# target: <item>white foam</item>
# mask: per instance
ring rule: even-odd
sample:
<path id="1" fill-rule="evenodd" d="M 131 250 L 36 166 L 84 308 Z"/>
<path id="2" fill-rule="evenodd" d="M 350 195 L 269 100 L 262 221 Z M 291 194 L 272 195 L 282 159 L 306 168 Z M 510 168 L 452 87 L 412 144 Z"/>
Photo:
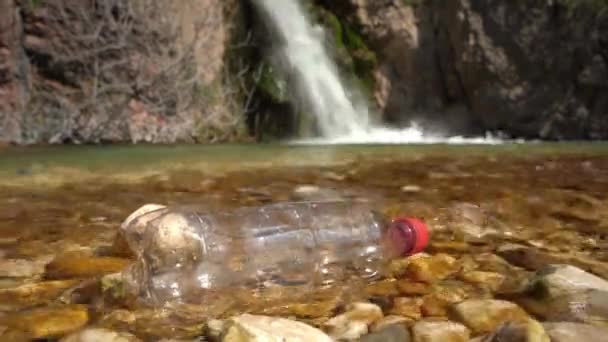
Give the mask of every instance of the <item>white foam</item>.
<path id="1" fill-rule="evenodd" d="M 418 125 L 413 125 L 403 129 L 396 129 L 380 127 L 375 127 L 360 131 L 347 135 L 306 139 L 300 139 L 288 142 L 291 144 L 302 145 L 346 144 L 452 144 L 459 145 L 472 144 L 495 145 L 502 144 L 508 142 L 520 142 L 518 141 L 508 141 L 488 133 L 484 136 L 477 137 L 447 136 L 425 133 Z"/>

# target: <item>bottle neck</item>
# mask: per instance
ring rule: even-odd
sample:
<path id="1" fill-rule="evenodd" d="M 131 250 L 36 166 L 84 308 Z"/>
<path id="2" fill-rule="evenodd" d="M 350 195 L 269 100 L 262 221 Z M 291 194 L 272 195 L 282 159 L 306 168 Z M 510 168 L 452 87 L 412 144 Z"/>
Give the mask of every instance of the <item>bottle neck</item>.
<path id="1" fill-rule="evenodd" d="M 411 254 L 415 247 L 417 237 L 415 229 L 405 220 L 395 220 L 388 223 L 387 233 L 386 234 L 388 246 L 391 254 L 397 257 L 403 257 Z"/>

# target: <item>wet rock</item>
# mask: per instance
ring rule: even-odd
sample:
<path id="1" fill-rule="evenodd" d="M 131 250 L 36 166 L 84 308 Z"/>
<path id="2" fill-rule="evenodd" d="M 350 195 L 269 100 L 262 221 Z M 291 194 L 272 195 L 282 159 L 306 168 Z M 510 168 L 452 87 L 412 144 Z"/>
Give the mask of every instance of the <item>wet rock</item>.
<path id="1" fill-rule="evenodd" d="M 106 274 L 114 273 L 122 271 L 132 260 L 114 257 L 97 257 L 88 255 L 78 252 L 70 252 L 58 256 L 46 266 L 45 273 L 45 278 L 50 279 L 86 278 L 94 277 Z"/>
<path id="2" fill-rule="evenodd" d="M 35 339 L 60 337 L 75 331 L 81 328 L 88 322 L 89 318 L 88 312 L 86 306 L 80 305 L 67 305 L 65 306 L 38 308 L 7 315 L 6 317 L 0 318 L 0 324 L 6 325 L 9 329 L 26 333 L 30 337 Z"/>
<path id="3" fill-rule="evenodd" d="M 427 246 L 427 251 L 431 253 L 464 253 L 471 250 L 471 246 L 468 243 L 460 241 L 431 241 L 428 247 Z"/>
<path id="4" fill-rule="evenodd" d="M 48 303 L 58 298 L 63 292 L 77 284 L 78 280 L 60 280 L 58 281 L 50 281 L 26 284 L 15 287 L 0 289 L 0 310 L 13 310 L 26 308 Z"/>
<path id="5" fill-rule="evenodd" d="M 422 257 L 428 257 L 428 254 L 420 253 L 420 254 L 407 258 L 398 258 L 391 260 L 387 268 L 387 274 L 389 277 L 400 278 L 406 273 L 407 267 L 411 261 L 417 258 Z"/>
<path id="6" fill-rule="evenodd" d="M 450 208 L 447 213 L 450 224 L 449 229 L 457 240 L 461 240 L 475 242 L 481 242 L 485 238 L 491 235 L 497 235 L 498 232 L 495 226 L 499 223 L 491 217 L 486 211 L 479 206 L 471 203 L 458 203 Z"/>
<path id="7" fill-rule="evenodd" d="M 187 305 L 176 305 L 168 307 L 153 309 L 140 309 L 129 313 L 127 312 L 115 313 L 112 319 L 119 320 L 130 325 L 128 329 L 138 336 L 147 340 L 157 340 L 162 338 L 181 339 L 190 339 L 197 338 L 203 335 L 206 324 L 207 317 L 213 317 L 212 313 L 213 309 L 207 306 Z M 105 323 L 111 323 L 108 316 Z M 110 325 L 113 329 L 115 325 Z"/>
<path id="8" fill-rule="evenodd" d="M 22 259 L 9 259 L 5 260 L 0 260 L 0 278 L 31 278 L 39 275 L 44 272 L 44 262 L 37 261 L 33 261 Z"/>
<path id="9" fill-rule="evenodd" d="M 497 251 L 497 253 L 511 264 L 525 268 L 529 270 L 539 270 L 551 264 L 560 262 L 558 258 L 554 257 L 548 253 L 542 251 L 537 248 L 516 244 L 507 244 L 500 247 Z"/>
<path id="10" fill-rule="evenodd" d="M 527 322 L 507 322 L 502 324 L 492 333 L 480 339 L 480 342 L 500 342 L 504 341 L 515 342 L 551 342 L 551 340 L 540 323 L 534 320 L 530 320 Z"/>
<path id="11" fill-rule="evenodd" d="M 349 340 L 356 339 L 368 332 L 368 327 L 375 322 L 381 319 L 383 315 L 381 308 L 373 303 L 354 303 L 347 307 L 344 313 L 334 317 L 324 323 L 324 327 L 333 338 Z"/>
<path id="12" fill-rule="evenodd" d="M 575 252 L 567 252 L 553 253 L 541 250 L 537 248 L 513 244 L 509 244 L 499 248 L 498 253 L 514 265 L 520 266 L 529 270 L 536 271 L 541 270 L 553 264 L 569 264 L 597 274 L 608 279 L 608 263 L 602 262 Z"/>
<path id="13" fill-rule="evenodd" d="M 533 286 L 541 286 L 546 290 L 546 294 L 551 297 L 557 297 L 563 295 L 586 290 L 591 290 L 608 291 L 608 281 L 587 272 L 579 268 L 569 265 L 552 265 L 537 273 Z"/>
<path id="14" fill-rule="evenodd" d="M 222 320 L 216 319 L 211 319 L 207 321 L 206 330 L 206 336 L 213 341 L 219 341 L 221 338 L 221 336 L 226 329 L 226 322 Z"/>
<path id="15" fill-rule="evenodd" d="M 334 312 L 339 303 L 339 297 L 317 300 L 305 303 L 280 303 L 276 305 L 264 306 L 260 311 L 256 310 L 254 313 L 262 315 L 275 316 L 294 316 L 300 318 L 312 318 L 327 317 Z"/>
<path id="16" fill-rule="evenodd" d="M 335 172 L 329 171 L 322 173 L 324 179 L 340 182 L 345 180 L 346 178 L 346 176 Z"/>
<path id="17" fill-rule="evenodd" d="M 602 326 L 595 326 L 581 323 L 563 322 L 554 322 L 552 323 L 544 323 L 543 325 L 552 342 L 567 342 L 576 341 L 580 342 L 587 341 L 601 341 L 608 340 L 608 327 Z"/>
<path id="18" fill-rule="evenodd" d="M 416 342 L 465 342 L 469 340 L 470 332 L 464 325 L 458 323 L 446 321 L 447 322 L 427 321 L 422 321 L 415 324 L 412 329 L 413 341 Z"/>
<path id="19" fill-rule="evenodd" d="M 423 298 L 413 298 L 402 297 L 394 299 L 393 306 L 390 311 L 390 314 L 402 316 L 417 320 L 418 320 L 422 317 L 421 308 L 423 302 Z"/>
<path id="20" fill-rule="evenodd" d="M 390 279 L 388 280 L 381 281 L 374 283 L 370 284 L 366 286 L 366 293 L 370 296 L 382 296 L 387 297 L 399 295 L 399 291 L 397 287 L 397 281 Z"/>
<path id="21" fill-rule="evenodd" d="M 123 332 L 116 332 L 111 330 L 99 328 L 90 328 L 69 335 L 60 340 L 60 342 L 137 342 L 142 341 L 131 334 Z"/>
<path id="22" fill-rule="evenodd" d="M 409 263 L 406 270 L 406 274 L 408 277 L 417 281 L 431 283 L 444 279 L 454 274 L 460 269 L 456 259 L 446 254 L 438 254 L 430 257 L 422 257 L 416 258 Z"/>
<path id="23" fill-rule="evenodd" d="M 414 185 L 405 185 L 401 187 L 401 191 L 407 193 L 417 193 L 423 190 L 422 189 L 420 186 Z"/>
<path id="24" fill-rule="evenodd" d="M 395 325 L 400 325 L 409 326 L 413 325 L 414 321 L 413 319 L 401 316 L 393 315 L 388 315 L 372 324 L 370 331 L 374 332 L 378 331 L 388 326 Z"/>
<path id="25" fill-rule="evenodd" d="M 408 279 L 403 279 L 405 280 L 400 280 L 396 283 L 399 293 L 403 295 L 413 296 L 429 294 L 433 290 L 429 284 L 420 282 L 414 282 Z"/>
<path id="26" fill-rule="evenodd" d="M 553 265 L 539 272 L 526 291 L 524 296 L 519 299 L 522 305 L 529 311 L 548 320 L 584 322 L 588 323 L 608 321 L 608 281 L 570 265 Z"/>
<path id="27" fill-rule="evenodd" d="M 332 342 L 331 338 L 320 330 L 300 322 L 295 321 L 282 318 L 263 316 L 244 314 L 230 319 L 227 330 L 224 335 L 222 341 L 225 342 L 257 342 L 262 341 L 275 342 L 302 342 L 306 341 L 317 342 Z"/>
<path id="28" fill-rule="evenodd" d="M 481 253 L 472 255 L 472 259 L 478 266 L 478 270 L 482 271 L 499 273 L 509 275 L 515 272 L 523 271 L 523 269 L 515 266 L 511 264 L 503 258 L 495 254 L 491 253 Z"/>
<path id="29" fill-rule="evenodd" d="M 128 330 L 133 327 L 137 319 L 136 314 L 131 311 L 123 309 L 117 309 L 119 310 L 114 310 L 104 315 L 98 322 L 100 326 L 104 327 L 108 327 L 112 329 L 123 330 Z"/>
<path id="30" fill-rule="evenodd" d="M 450 312 L 450 318 L 463 323 L 475 333 L 488 333 L 493 331 L 501 324 L 509 321 L 522 322 L 527 322 L 529 317 L 525 311 L 516 304 L 507 301 L 486 299 L 486 300 L 471 299 L 455 305 Z"/>
<path id="31" fill-rule="evenodd" d="M 459 284 L 448 285 L 444 283 L 444 285 L 433 286 L 433 292 L 423 297 L 423 303 L 421 307 L 422 314 L 426 317 L 442 317 L 447 316 L 447 310 L 452 305 L 463 301 L 469 296 L 464 286 L 459 286 Z"/>
<path id="32" fill-rule="evenodd" d="M 473 271 L 464 273 L 459 277 L 464 281 L 486 287 L 494 292 L 498 290 L 501 286 L 505 280 L 506 276 L 499 273 L 479 271 Z"/>
<path id="33" fill-rule="evenodd" d="M 411 342 L 411 337 L 409 331 L 404 325 L 398 324 L 393 324 L 384 327 L 370 334 L 364 336 L 358 341 L 363 342 Z"/>

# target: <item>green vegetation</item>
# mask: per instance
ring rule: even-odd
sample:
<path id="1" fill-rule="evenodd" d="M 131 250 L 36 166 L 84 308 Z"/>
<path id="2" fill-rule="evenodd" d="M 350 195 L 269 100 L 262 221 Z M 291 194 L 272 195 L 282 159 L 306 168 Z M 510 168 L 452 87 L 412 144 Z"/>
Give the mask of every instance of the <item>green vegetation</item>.
<path id="1" fill-rule="evenodd" d="M 41 6 L 42 4 L 42 0 L 29 0 L 28 3 L 31 8 L 37 8 Z"/>
<path id="2" fill-rule="evenodd" d="M 312 15 L 312 19 L 327 28 L 330 33 L 330 43 L 335 47 L 336 59 L 339 66 L 342 70 L 343 74 L 350 78 L 364 91 L 367 96 L 370 96 L 375 86 L 374 81 L 373 73 L 378 64 L 376 55 L 367 45 L 361 35 L 357 32 L 355 28 L 348 23 L 340 20 L 337 16 L 325 8 L 309 3 L 309 11 Z"/>
<path id="3" fill-rule="evenodd" d="M 408 6 L 417 6 L 422 4 L 425 0 L 402 0 L 403 3 Z"/>
<path id="4" fill-rule="evenodd" d="M 559 0 L 557 2 L 567 7 L 572 15 L 576 10 L 583 9 L 590 9 L 595 12 L 599 15 L 608 15 L 608 0 Z"/>
<path id="5" fill-rule="evenodd" d="M 259 80 L 258 86 L 258 90 L 262 92 L 265 96 L 266 95 L 274 101 L 278 103 L 283 103 L 288 101 L 287 87 L 286 82 L 273 68 L 273 67 L 267 64 L 264 64 L 260 67 L 262 68 Z"/>

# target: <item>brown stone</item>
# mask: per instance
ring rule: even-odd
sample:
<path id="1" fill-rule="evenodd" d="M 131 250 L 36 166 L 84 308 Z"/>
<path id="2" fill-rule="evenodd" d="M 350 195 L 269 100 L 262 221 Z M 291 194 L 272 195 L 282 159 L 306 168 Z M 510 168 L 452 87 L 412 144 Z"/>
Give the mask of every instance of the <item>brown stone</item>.
<path id="1" fill-rule="evenodd" d="M 396 284 L 400 294 L 412 296 L 423 295 L 430 293 L 433 290 L 429 284 L 420 282 L 414 282 L 408 279 L 403 280 L 399 280 Z"/>
<path id="2" fill-rule="evenodd" d="M 67 253 L 58 256 L 50 263 L 46 265 L 45 277 L 48 279 L 85 278 L 93 277 L 122 271 L 132 260 L 114 257 L 99 257 L 84 255 L 77 253 Z"/>
<path id="3" fill-rule="evenodd" d="M 411 261 L 407 267 L 406 274 L 409 278 L 422 282 L 431 283 L 444 279 L 454 274 L 460 269 L 456 259 L 446 254 L 438 254 L 430 257 L 418 258 Z"/>
<path id="4" fill-rule="evenodd" d="M 423 299 L 418 297 L 412 298 L 404 297 L 394 298 L 393 306 L 389 312 L 390 314 L 395 315 L 402 316 L 413 319 L 418 320 L 422 317 L 421 311 L 421 307 L 423 303 Z"/>
<path id="5" fill-rule="evenodd" d="M 428 321 L 422 321 L 415 324 L 412 329 L 413 341 L 416 342 L 465 342 L 469 341 L 470 332 L 464 325 L 457 323 L 448 321 L 444 322 Z"/>
<path id="6" fill-rule="evenodd" d="M 7 316 L 0 319 L 0 323 L 6 325 L 10 329 L 27 333 L 31 337 L 36 339 L 49 338 L 57 338 L 75 331 L 84 326 L 89 321 L 89 315 L 86 306 L 82 305 L 68 305 L 64 306 L 38 308 L 7 315 Z"/>
<path id="7" fill-rule="evenodd" d="M 44 304 L 56 299 L 66 290 L 78 284 L 78 280 L 60 280 L 56 281 L 48 281 L 36 283 L 26 284 L 11 288 L 6 288 L 0 289 L 0 309 L 19 309 Z"/>
<path id="8" fill-rule="evenodd" d="M 366 293 L 370 296 L 397 296 L 400 292 L 398 288 L 398 282 L 394 280 L 384 280 L 379 282 L 373 283 L 367 286 L 366 287 Z"/>
<path id="9" fill-rule="evenodd" d="M 461 275 L 460 278 L 465 281 L 473 284 L 477 284 L 486 287 L 492 291 L 496 291 L 500 288 L 504 281 L 506 277 L 505 275 L 499 273 L 479 271 L 471 271 L 473 272 L 468 272 Z"/>
<path id="10" fill-rule="evenodd" d="M 529 318 L 528 314 L 521 308 L 517 304 L 501 300 L 485 300 L 471 299 L 455 305 L 450 311 L 450 319 L 463 323 L 472 330 L 475 334 L 482 333 L 488 333 L 494 330 L 501 324 L 510 321 L 523 322 L 527 322 Z"/>

